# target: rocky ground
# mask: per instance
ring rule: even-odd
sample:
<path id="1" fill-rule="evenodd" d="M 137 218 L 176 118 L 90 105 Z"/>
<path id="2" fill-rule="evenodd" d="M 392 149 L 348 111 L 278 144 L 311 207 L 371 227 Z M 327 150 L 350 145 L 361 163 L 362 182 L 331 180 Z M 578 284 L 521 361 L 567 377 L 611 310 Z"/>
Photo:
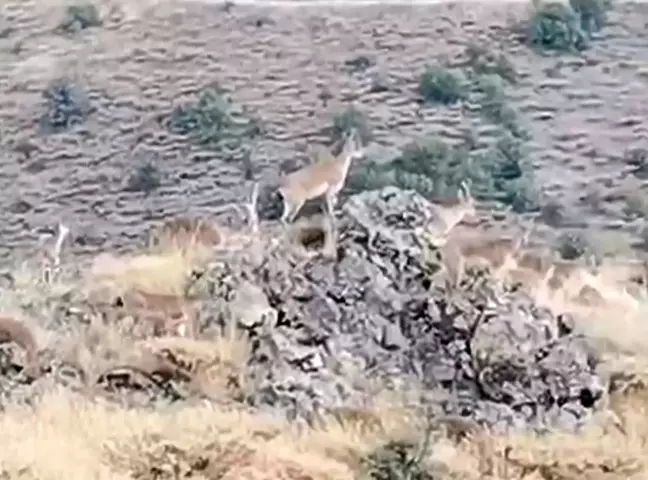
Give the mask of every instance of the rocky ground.
<path id="1" fill-rule="evenodd" d="M 439 279 L 439 254 L 413 233 L 427 221 L 431 203 L 453 195 L 460 180 L 469 177 L 480 208 L 474 228 L 510 230 L 519 219 L 536 219 L 535 242 L 608 256 L 641 255 L 644 244 L 646 133 L 646 7 L 640 4 L 616 4 L 584 51 L 552 52 L 528 45 L 529 4 L 459 4 L 296 9 L 198 3 L 114 1 L 71 10 L 65 2 L 12 1 L 0 9 L 0 99 L 3 202 L 0 249 L 5 265 L 1 288 L 3 313 L 23 319 L 30 330 L 0 320 L 1 429 L 11 447 L 0 453 L 2 478 L 422 478 L 640 478 L 646 472 L 642 382 L 645 366 L 642 340 L 621 350 L 595 348 L 574 314 L 548 308 L 526 293 L 495 282 L 487 270 L 471 270 L 456 290 Z M 183 257 L 158 258 L 142 278 L 124 274 L 123 283 L 153 282 L 161 290 L 192 271 L 200 276 L 200 319 L 197 338 L 156 337 L 131 326 L 97 323 L 87 275 L 89 258 L 103 251 L 142 251 L 147 231 L 163 219 L 187 213 L 241 228 L 241 218 L 225 208 L 248 196 L 254 181 L 261 181 L 262 240 L 253 247 L 196 264 Z M 339 240 L 332 251 L 317 252 L 298 225 L 290 243 L 276 221 L 280 208 L 273 190 L 280 173 L 307 163 L 310 145 L 335 141 L 350 125 L 358 128 L 368 146 L 368 157 L 354 165 L 338 213 Z M 39 236 L 51 232 L 59 221 L 73 228 L 61 278 L 51 287 L 38 283 L 35 258 Z M 632 323 L 623 339 L 644 331 Z M 638 388 L 619 391 L 619 379 Z"/>

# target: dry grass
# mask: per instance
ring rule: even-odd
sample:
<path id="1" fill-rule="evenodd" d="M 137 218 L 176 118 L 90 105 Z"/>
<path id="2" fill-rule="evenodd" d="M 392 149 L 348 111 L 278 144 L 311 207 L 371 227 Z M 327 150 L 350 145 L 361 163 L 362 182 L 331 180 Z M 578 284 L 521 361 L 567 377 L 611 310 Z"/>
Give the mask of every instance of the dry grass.
<path id="1" fill-rule="evenodd" d="M 646 302 L 637 299 L 634 310 L 612 303 L 592 308 L 562 302 L 536 292 L 536 298 L 557 311 L 573 311 L 578 327 L 597 343 L 610 372 L 632 372 L 629 386 L 612 395 L 612 414 L 577 434 L 552 433 L 542 436 L 532 435 L 497 437 L 475 427 L 456 438 L 451 424 L 440 421 L 440 427 L 426 433 L 425 422 L 405 400 L 384 394 L 363 410 L 342 409 L 320 419 L 312 428 L 292 425 L 260 413 L 240 409 L 234 399 L 255 386 L 245 384 L 242 373 L 249 354 L 249 343 L 232 331 L 197 339 L 165 337 L 134 340 L 113 326 L 94 324 L 48 345 L 86 374 L 85 395 L 78 395 L 69 390 L 55 390 L 42 394 L 32 406 L 13 404 L 0 414 L 0 425 L 5 447 L 0 450 L 0 474 L 5 478 L 42 479 L 130 478 L 273 479 L 339 479 L 376 478 L 367 469 L 365 459 L 396 441 L 408 441 L 420 446 L 428 433 L 431 443 L 419 462 L 419 470 L 454 479 L 639 479 L 648 474 L 646 442 L 648 434 L 648 394 L 641 380 L 648 377 L 648 341 L 643 320 Z M 92 382 L 106 372 L 126 364 L 148 373 L 176 367 L 192 377 L 185 388 L 195 400 L 169 407 L 149 408 L 127 408 L 96 395 Z M 123 288 L 141 287 L 154 292 L 178 292 L 185 274 L 195 266 L 195 258 L 168 253 L 110 257 L 99 272 Z M 626 315 L 619 315 L 620 308 L 625 308 Z"/>
<path id="2" fill-rule="evenodd" d="M 0 473 L 5 478 L 40 479 L 134 478 L 287 479 L 355 479 L 361 470 L 362 459 L 390 441 L 420 437 L 421 424 L 395 405 L 377 405 L 372 414 L 378 421 L 363 429 L 358 421 L 341 422 L 330 418 L 320 427 L 305 432 L 267 416 L 206 404 L 197 404 L 157 411 L 127 409 L 98 401 L 74 396 L 68 392 L 58 391 L 43 396 L 32 406 L 11 406 L 0 417 L 5 447 L 0 452 Z M 646 390 L 620 395 L 613 404 L 618 417 L 575 435 L 552 433 L 545 436 L 494 437 L 480 431 L 457 442 L 441 436 L 433 441 L 421 464 L 433 472 L 445 471 L 444 478 L 463 479 L 634 479 L 644 478 L 648 470 L 646 463 L 646 441 L 648 433 Z"/>
<path id="3" fill-rule="evenodd" d="M 299 479 L 340 479 L 377 478 L 367 471 L 365 460 L 392 442 L 406 440 L 421 445 L 426 434 L 425 422 L 406 401 L 384 394 L 363 410 L 340 410 L 320 419 L 313 428 L 298 427 L 257 412 L 247 411 L 222 402 L 254 387 L 245 383 L 241 374 L 249 354 L 249 344 L 232 331 L 197 339 L 166 337 L 134 340 L 111 326 L 95 324 L 58 341 L 55 347 L 69 362 L 78 365 L 90 380 L 117 366 L 131 365 L 145 372 L 159 371 L 170 364 L 190 374 L 189 390 L 194 398 L 220 400 L 214 403 L 203 400 L 154 409 L 128 408 L 93 395 L 79 395 L 67 390 L 48 391 L 32 405 L 10 405 L 0 416 L 0 425 L 5 447 L 0 452 L 0 474 L 5 478 L 42 479 L 120 478 Z M 645 302 L 637 300 L 635 309 L 619 315 L 619 303 L 585 309 L 582 305 L 560 303 L 537 293 L 537 299 L 557 310 L 574 312 L 578 327 L 594 340 L 606 359 L 604 366 L 614 372 L 632 372 L 630 384 L 611 396 L 612 413 L 578 434 L 550 433 L 544 436 L 528 435 L 497 437 L 476 427 L 454 439 L 452 424 L 432 430 L 428 452 L 420 458 L 420 469 L 445 478 L 462 479 L 639 479 L 648 474 L 646 442 L 648 435 L 648 393 L 641 380 L 648 374 L 647 344 L 644 321 Z M 120 257 L 109 277 L 120 285 L 169 292 L 177 288 L 184 273 L 194 265 L 191 260 L 168 252 L 164 254 Z"/>
<path id="4" fill-rule="evenodd" d="M 0 471 L 9 478 L 59 479 L 120 478 L 274 478 L 353 479 L 353 465 L 386 437 L 395 436 L 405 423 L 405 418 L 378 412 L 377 416 L 382 419 L 379 431 L 363 432 L 350 426 L 331 424 L 326 428 L 301 434 L 290 426 L 269 417 L 202 404 L 170 409 L 166 411 L 128 410 L 102 403 L 73 397 L 63 391 L 45 395 L 32 407 L 12 407 L 0 417 L 0 421 L 8 447 L 0 453 Z"/>

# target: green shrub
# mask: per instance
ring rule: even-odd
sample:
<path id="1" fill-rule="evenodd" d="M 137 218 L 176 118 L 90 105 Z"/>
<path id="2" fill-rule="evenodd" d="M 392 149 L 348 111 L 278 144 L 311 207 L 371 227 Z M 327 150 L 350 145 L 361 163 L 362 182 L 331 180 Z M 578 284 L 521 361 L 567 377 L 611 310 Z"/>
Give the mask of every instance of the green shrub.
<path id="1" fill-rule="evenodd" d="M 477 171 L 472 168 L 470 154 L 466 149 L 450 146 L 438 137 L 433 136 L 425 139 L 421 142 L 410 144 L 405 148 L 400 156 L 391 163 L 390 168 L 394 171 L 395 179 L 398 184 L 408 188 L 413 188 L 431 199 L 439 199 L 454 194 L 462 180 L 472 178 Z"/>
<path id="2" fill-rule="evenodd" d="M 473 164 L 480 164 L 482 191 L 480 200 L 497 201 L 505 205 L 510 205 L 516 213 L 538 210 L 538 194 L 534 186 L 534 179 L 531 169 L 526 165 L 524 143 L 518 138 L 506 131 L 502 131 L 500 135 L 493 145 L 486 150 L 476 154 Z"/>
<path id="3" fill-rule="evenodd" d="M 557 2 L 542 2 L 534 11 L 530 23 L 528 35 L 528 41 L 534 47 L 563 52 L 575 52 L 585 50 L 588 46 L 588 38 L 581 26 L 581 16 L 570 6 Z"/>
<path id="4" fill-rule="evenodd" d="M 481 106 L 481 114 L 490 121 L 504 127 L 516 137 L 521 138 L 528 138 L 528 132 L 518 114 L 517 110 L 509 104 L 509 100 L 500 77 L 494 74 L 487 74 L 476 77 L 474 86 L 478 95 Z"/>
<path id="5" fill-rule="evenodd" d="M 58 26 L 59 30 L 68 33 L 73 33 L 93 27 L 101 26 L 102 24 L 97 8 L 93 4 L 87 3 L 82 3 L 68 6 L 65 11 L 64 15 Z"/>
<path id="6" fill-rule="evenodd" d="M 446 105 L 450 105 L 467 98 L 468 94 L 467 83 L 464 75 L 459 71 L 455 71 L 439 66 L 428 66 L 420 76 L 418 90 L 422 98 L 425 102 L 438 103 Z"/>
<path id="7" fill-rule="evenodd" d="M 464 145 L 455 146 L 449 145 L 440 138 L 433 136 L 407 146 L 397 158 L 384 163 L 366 163 L 352 170 L 347 183 L 347 189 L 354 192 L 380 188 L 386 185 L 395 185 L 404 189 L 413 189 L 430 200 L 437 201 L 455 195 L 461 180 L 469 180 L 472 185 L 471 189 L 476 199 L 484 201 L 496 201 L 506 205 L 511 205 L 516 212 L 532 211 L 538 208 L 537 193 L 533 186 L 534 178 L 524 161 L 525 152 L 522 141 L 504 130 L 497 141 L 488 149 L 471 150 Z"/>
<path id="8" fill-rule="evenodd" d="M 210 86 L 202 91 L 196 103 L 187 103 L 174 108 L 169 117 L 167 125 L 172 132 L 187 136 L 197 143 L 212 149 L 228 148 L 238 148 L 244 139 L 254 138 L 262 133 L 260 125 L 258 121 L 246 115 L 244 111 L 236 111 L 232 103 L 218 87 Z"/>
<path id="9" fill-rule="evenodd" d="M 136 166 L 132 173 L 129 176 L 126 183 L 125 190 L 129 192 L 143 192 L 147 194 L 158 188 L 161 184 L 161 175 L 158 169 L 154 163 L 150 161 L 144 161 Z"/>
<path id="10" fill-rule="evenodd" d="M 45 100 L 45 111 L 41 118 L 41 126 L 46 133 L 57 133 L 84 122 L 88 115 L 94 110 L 91 105 L 89 99 L 84 90 L 79 84 L 72 80 L 67 78 L 60 78 L 51 82 L 43 92 L 42 95 Z"/>

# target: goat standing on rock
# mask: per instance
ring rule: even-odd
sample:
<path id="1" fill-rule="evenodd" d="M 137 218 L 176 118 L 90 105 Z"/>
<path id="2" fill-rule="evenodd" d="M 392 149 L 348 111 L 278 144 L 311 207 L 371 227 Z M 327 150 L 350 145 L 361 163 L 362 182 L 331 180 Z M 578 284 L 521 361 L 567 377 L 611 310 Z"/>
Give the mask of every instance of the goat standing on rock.
<path id="1" fill-rule="evenodd" d="M 285 223 L 292 222 L 306 201 L 325 195 L 328 213 L 334 219 L 334 209 L 338 194 L 343 188 L 351 164 L 354 159 L 362 158 L 365 154 L 365 150 L 361 145 L 357 132 L 352 131 L 346 136 L 342 150 L 336 158 L 329 150 L 322 147 L 318 149 L 316 156 L 317 160 L 314 164 L 306 166 L 283 177 L 279 191 L 283 199 L 284 210 L 281 220 Z"/>

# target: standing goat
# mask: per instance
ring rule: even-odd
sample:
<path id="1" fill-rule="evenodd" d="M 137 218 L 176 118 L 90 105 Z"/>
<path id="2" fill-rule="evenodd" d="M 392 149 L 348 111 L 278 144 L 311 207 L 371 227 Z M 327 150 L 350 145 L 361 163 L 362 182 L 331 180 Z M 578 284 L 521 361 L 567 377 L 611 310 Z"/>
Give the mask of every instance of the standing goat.
<path id="1" fill-rule="evenodd" d="M 365 151 L 361 144 L 358 134 L 352 130 L 346 137 L 340 154 L 336 157 L 328 149 L 320 148 L 316 156 L 317 161 L 313 164 L 306 166 L 283 177 L 279 191 L 283 199 L 284 210 L 281 220 L 285 223 L 292 222 L 306 201 L 325 195 L 328 213 L 334 218 L 334 208 L 336 204 L 338 194 L 344 186 L 352 160 L 364 157 Z"/>

